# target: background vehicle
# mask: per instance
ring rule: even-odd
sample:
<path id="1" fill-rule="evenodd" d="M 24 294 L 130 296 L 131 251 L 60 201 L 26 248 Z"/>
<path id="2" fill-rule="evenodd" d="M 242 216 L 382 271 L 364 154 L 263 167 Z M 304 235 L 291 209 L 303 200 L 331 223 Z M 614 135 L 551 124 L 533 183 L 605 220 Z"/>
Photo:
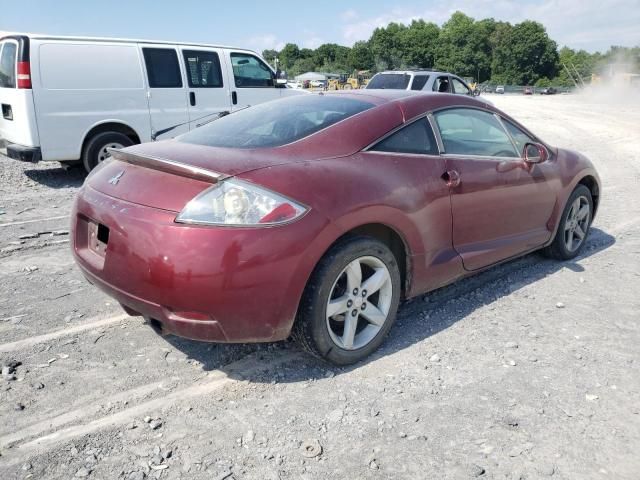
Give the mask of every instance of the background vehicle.
<path id="1" fill-rule="evenodd" d="M 468 95 L 473 95 L 473 90 L 459 77 L 450 73 L 427 70 L 415 70 L 397 71 L 390 71 L 380 72 L 373 76 L 367 85 L 365 89 L 392 89 L 411 90 Z"/>
<path id="2" fill-rule="evenodd" d="M 505 87 L 501 85 L 497 85 L 499 86 L 496 86 L 495 93 L 498 94 L 504 94 L 505 92 Z"/>
<path id="3" fill-rule="evenodd" d="M 400 91 L 360 90 L 282 99 L 233 114 L 174 139 L 131 147 L 114 153 L 114 160 L 103 165 L 88 178 L 77 198 L 71 220 L 74 257 L 88 279 L 125 305 L 129 312 L 145 316 L 158 331 L 209 341 L 239 342 L 281 340 L 292 332 L 306 350 L 337 364 L 354 363 L 378 348 L 392 325 L 400 299 L 424 293 L 495 264 L 538 249 L 556 258 L 569 259 L 579 255 L 598 205 L 600 179 L 588 159 L 573 151 L 551 148 L 503 112 L 472 97 Z"/>
<path id="4" fill-rule="evenodd" d="M 341 74 L 338 78 L 328 80 L 328 90 L 341 90 L 358 89 L 366 87 L 371 78 L 369 70 L 363 70 L 361 71 L 355 71 L 350 77 L 346 74 Z"/>
<path id="5" fill-rule="evenodd" d="M 545 87 L 541 89 L 539 93 L 542 95 L 552 95 L 557 94 L 557 89 L 553 87 Z"/>
<path id="6" fill-rule="evenodd" d="M 284 88 L 286 80 L 277 78 L 276 72 L 257 54 L 250 50 L 209 45 L 133 40 L 16 35 L 0 39 L 0 101 L 2 108 L 0 135 L 7 147 L 8 157 L 27 161 L 50 160 L 63 162 L 81 160 L 89 171 L 108 156 L 107 147 L 118 148 L 154 139 L 169 138 L 208 122 L 222 112 L 234 110 L 299 92 Z"/>
<path id="7" fill-rule="evenodd" d="M 533 95 L 533 87 L 529 86 L 525 86 L 523 90 L 523 94 L 526 95 Z"/>

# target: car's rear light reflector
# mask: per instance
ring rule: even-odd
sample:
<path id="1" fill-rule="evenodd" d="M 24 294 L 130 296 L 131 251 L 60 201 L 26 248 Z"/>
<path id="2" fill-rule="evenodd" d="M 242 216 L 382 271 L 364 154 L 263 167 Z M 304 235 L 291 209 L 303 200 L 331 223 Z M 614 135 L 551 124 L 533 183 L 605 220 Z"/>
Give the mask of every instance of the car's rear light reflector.
<path id="1" fill-rule="evenodd" d="M 17 62 L 17 89 L 30 89 L 32 88 L 30 67 L 30 63 L 23 61 L 21 62 Z"/>
<path id="2" fill-rule="evenodd" d="M 285 203 L 280 205 L 276 208 L 264 216 L 260 219 L 260 223 L 280 223 L 295 218 L 298 212 L 296 210 L 293 206 L 287 203 Z"/>

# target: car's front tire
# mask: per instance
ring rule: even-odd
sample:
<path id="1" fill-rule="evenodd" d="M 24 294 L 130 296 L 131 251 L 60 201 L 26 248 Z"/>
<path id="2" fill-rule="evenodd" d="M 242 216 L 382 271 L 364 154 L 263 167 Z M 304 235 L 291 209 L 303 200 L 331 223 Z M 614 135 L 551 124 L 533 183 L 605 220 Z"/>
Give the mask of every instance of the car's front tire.
<path id="1" fill-rule="evenodd" d="M 312 354 L 337 365 L 346 365 L 354 363 L 366 357 L 378 348 L 391 328 L 395 319 L 400 297 L 401 283 L 399 268 L 396 258 L 386 245 L 370 237 L 353 237 L 338 243 L 329 250 L 316 267 L 305 289 L 294 326 L 293 336 L 302 347 Z"/>
<path id="2" fill-rule="evenodd" d="M 84 149 L 82 158 L 83 164 L 87 172 L 89 172 L 98 165 L 110 157 L 109 148 L 113 148 L 118 149 L 133 145 L 134 142 L 124 134 L 117 132 L 102 132 L 92 137 L 87 143 Z"/>
<path id="3" fill-rule="evenodd" d="M 561 217 L 559 225 L 556 234 L 552 243 L 542 251 L 547 256 L 560 260 L 568 260 L 576 257 L 583 249 L 588 235 L 593 215 L 593 200 L 590 189 L 583 185 L 578 185 L 569 197 Z"/>

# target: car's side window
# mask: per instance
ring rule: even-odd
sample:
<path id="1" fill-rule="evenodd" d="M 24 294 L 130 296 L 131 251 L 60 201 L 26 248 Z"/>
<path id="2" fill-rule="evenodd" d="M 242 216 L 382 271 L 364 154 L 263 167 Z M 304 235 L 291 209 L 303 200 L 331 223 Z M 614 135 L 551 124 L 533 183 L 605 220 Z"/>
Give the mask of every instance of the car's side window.
<path id="1" fill-rule="evenodd" d="M 182 88 L 182 78 L 176 50 L 165 48 L 143 48 L 143 52 L 150 88 Z"/>
<path id="2" fill-rule="evenodd" d="M 462 82 L 459 79 L 451 77 L 451 82 L 454 94 L 462 94 L 466 95 L 470 94 L 470 89 Z"/>
<path id="3" fill-rule="evenodd" d="M 411 90 L 415 90 L 418 91 L 423 89 L 429 78 L 429 76 L 427 75 L 415 75 L 413 79 L 413 82 L 411 86 Z"/>
<path id="4" fill-rule="evenodd" d="M 435 91 L 441 93 L 447 93 L 450 91 L 449 78 L 450 77 L 444 76 L 439 76 L 434 82 L 433 87 L 433 91 Z"/>
<path id="5" fill-rule="evenodd" d="M 374 151 L 398 153 L 421 154 L 425 154 L 438 155 L 438 150 L 434 135 L 429 124 L 426 119 L 422 118 L 397 131 L 373 146 L 370 150 Z"/>
<path id="6" fill-rule="evenodd" d="M 500 157 L 520 157 L 509 137 L 496 117 L 491 113 L 475 109 L 465 108 L 455 108 L 437 112 L 434 116 L 436 120 L 446 154 Z"/>
<path id="7" fill-rule="evenodd" d="M 187 70 L 187 76 L 189 87 L 194 88 L 223 88 L 223 80 L 219 57 L 216 52 L 208 51 L 186 50 L 182 52 Z"/>
<path id="8" fill-rule="evenodd" d="M 520 154 L 524 153 L 523 152 L 524 146 L 527 143 L 535 142 L 535 140 L 525 133 L 520 129 L 508 121 L 503 119 L 502 121 L 505 127 L 511 136 Z"/>
<path id="9" fill-rule="evenodd" d="M 273 74 L 270 68 L 262 61 L 253 55 L 241 53 L 231 53 L 231 58 L 236 87 L 241 88 L 270 87 L 274 86 Z"/>

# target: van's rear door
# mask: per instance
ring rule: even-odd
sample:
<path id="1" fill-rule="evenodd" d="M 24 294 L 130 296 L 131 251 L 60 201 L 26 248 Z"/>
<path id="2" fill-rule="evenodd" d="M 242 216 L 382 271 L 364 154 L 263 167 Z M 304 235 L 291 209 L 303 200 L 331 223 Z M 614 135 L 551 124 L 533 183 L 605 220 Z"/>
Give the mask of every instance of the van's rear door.
<path id="1" fill-rule="evenodd" d="M 139 44 L 146 74 L 147 94 L 152 134 L 157 139 L 168 139 L 189 131 L 189 119 L 187 91 L 182 64 L 179 60 L 178 48 L 174 45 L 154 44 Z"/>
<path id="2" fill-rule="evenodd" d="M 224 51 L 220 49 L 193 47 L 182 47 L 180 50 L 186 74 L 188 93 L 188 106 L 190 125 L 190 129 L 196 128 L 217 118 L 221 112 L 229 112 L 231 108 L 231 99 L 229 93 L 228 79 L 224 74 Z"/>
<path id="3" fill-rule="evenodd" d="M 28 37 L 14 36 L 0 39 L 0 142 L 15 144 L 26 147 L 38 147 L 39 143 L 30 78 L 29 41 Z M 19 63 L 21 68 L 19 72 Z"/>

